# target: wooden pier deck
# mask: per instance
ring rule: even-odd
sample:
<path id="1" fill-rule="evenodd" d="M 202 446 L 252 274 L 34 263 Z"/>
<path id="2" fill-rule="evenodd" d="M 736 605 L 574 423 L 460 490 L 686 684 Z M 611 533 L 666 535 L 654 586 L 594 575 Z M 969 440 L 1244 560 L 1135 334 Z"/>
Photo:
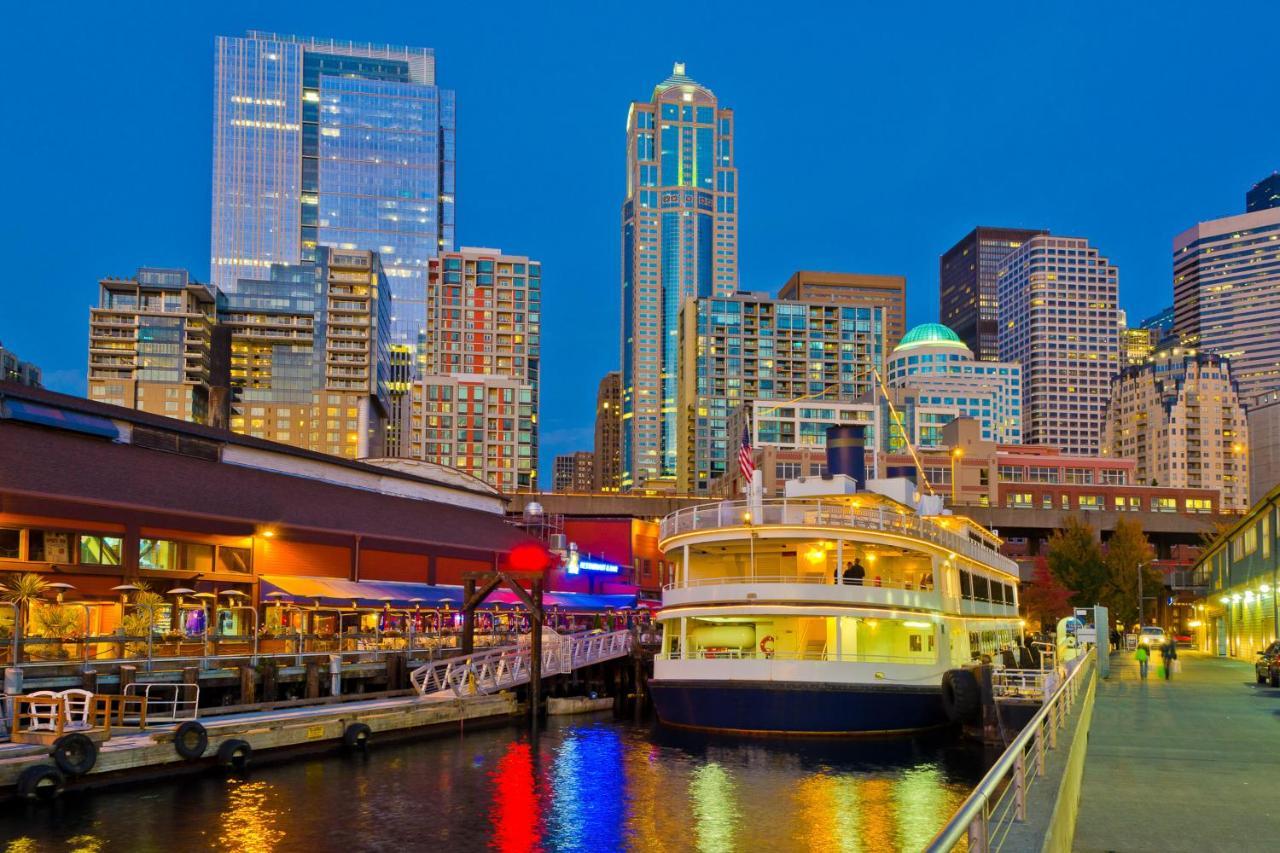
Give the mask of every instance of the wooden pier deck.
<path id="1" fill-rule="evenodd" d="M 174 741 L 176 723 L 153 724 L 143 731 L 113 729 L 112 737 L 100 745 L 96 762 L 89 774 L 67 781 L 67 788 L 91 787 L 148 776 L 167 775 L 215 766 L 220 745 L 233 738 L 248 743 L 256 758 L 292 750 L 333 747 L 341 742 L 350 724 L 361 723 L 370 729 L 370 741 L 465 725 L 467 721 L 498 722 L 512 717 L 519 711 L 514 694 L 503 693 L 454 699 L 424 698 L 413 695 L 238 712 L 204 717 L 198 721 L 208 732 L 208 745 L 200 759 L 186 760 L 176 752 Z M 26 769 L 39 764 L 53 764 L 48 747 L 34 744 L 0 743 L 0 798 L 13 797 L 18 778 Z"/>

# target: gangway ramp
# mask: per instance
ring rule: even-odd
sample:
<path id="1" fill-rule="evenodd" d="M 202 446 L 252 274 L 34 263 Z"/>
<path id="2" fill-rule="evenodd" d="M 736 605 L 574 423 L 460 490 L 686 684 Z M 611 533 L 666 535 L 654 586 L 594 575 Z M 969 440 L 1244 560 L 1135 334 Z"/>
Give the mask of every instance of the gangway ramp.
<path id="1" fill-rule="evenodd" d="M 522 643 L 428 663 L 414 670 L 410 675 L 411 682 L 421 697 L 449 699 L 478 694 L 489 694 L 528 683 L 530 679 L 531 650 L 528 644 Z M 632 632 L 627 630 L 599 633 L 560 635 L 547 629 L 543 636 L 541 675 L 545 677 L 565 673 L 594 664 L 627 656 L 632 649 Z"/>

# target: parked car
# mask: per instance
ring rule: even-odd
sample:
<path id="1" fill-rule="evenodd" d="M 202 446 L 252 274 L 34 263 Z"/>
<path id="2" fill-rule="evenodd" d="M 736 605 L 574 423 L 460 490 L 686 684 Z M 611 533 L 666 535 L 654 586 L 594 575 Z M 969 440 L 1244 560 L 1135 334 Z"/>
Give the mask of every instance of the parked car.
<path id="1" fill-rule="evenodd" d="M 1166 636 L 1163 628 L 1156 626 L 1145 626 L 1141 629 L 1140 636 L 1140 643 L 1150 648 L 1158 648 L 1166 642 Z"/>
<path id="2" fill-rule="evenodd" d="M 1175 643 L 1179 645 L 1190 646 L 1194 643 L 1193 638 L 1190 634 L 1183 633 L 1175 634 Z"/>
<path id="3" fill-rule="evenodd" d="M 1255 665 L 1256 680 L 1258 684 L 1268 683 L 1273 687 L 1280 687 L 1280 641 L 1275 641 L 1259 653 Z"/>

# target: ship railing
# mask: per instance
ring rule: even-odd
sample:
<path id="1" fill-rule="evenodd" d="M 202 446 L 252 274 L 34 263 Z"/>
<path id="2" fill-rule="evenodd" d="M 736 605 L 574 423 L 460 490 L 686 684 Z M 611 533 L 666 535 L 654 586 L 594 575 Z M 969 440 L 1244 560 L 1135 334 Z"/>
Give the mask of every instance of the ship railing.
<path id="1" fill-rule="evenodd" d="M 671 589 L 732 584 L 778 583 L 874 588 L 884 588 L 923 591 L 934 591 L 934 586 L 928 583 L 890 578 L 869 577 L 859 581 L 836 582 L 824 574 L 815 575 L 775 575 L 733 576 L 702 578 L 691 578 L 686 581 L 672 581 L 665 585 L 664 589 Z"/>
<path id="2" fill-rule="evenodd" d="M 1040 669 L 1026 669 L 1001 668 L 993 670 L 992 683 L 993 695 L 998 698 L 1014 698 L 1043 700 L 1047 686 L 1051 686 L 1053 682 L 1051 671 Z"/>
<path id="3" fill-rule="evenodd" d="M 919 516 L 896 512 L 882 507 L 858 508 L 841 501 L 806 498 L 782 498 L 761 501 L 726 501 L 683 508 L 666 516 L 660 525 L 660 538 L 664 540 L 679 534 L 727 527 L 780 525 L 839 526 L 910 536 L 929 542 L 976 561 L 994 566 L 1010 574 L 1018 575 L 1018 563 L 1000 554 L 994 547 L 946 529 L 939 522 Z"/>
<path id="4" fill-rule="evenodd" d="M 1066 728 L 1069 717 L 1080 703 L 1092 701 L 1092 691 L 1096 670 L 1096 649 L 1091 648 L 1071 669 L 1067 676 L 1011 743 L 948 822 L 925 849 L 931 853 L 943 853 L 963 847 L 967 843 L 967 850 L 979 853 L 1001 849 L 1011 829 L 1028 818 L 1028 793 L 1045 774 L 1050 752 L 1057 748 L 1059 733 Z"/>
<path id="5" fill-rule="evenodd" d="M 661 660 L 757 660 L 868 663 L 913 664 L 937 664 L 936 658 L 930 654 L 914 656 L 890 655 L 875 655 L 856 653 L 842 653 L 834 651 L 810 652 L 782 652 L 766 653 L 753 649 L 717 648 L 706 648 L 685 653 L 674 651 L 657 655 Z"/>

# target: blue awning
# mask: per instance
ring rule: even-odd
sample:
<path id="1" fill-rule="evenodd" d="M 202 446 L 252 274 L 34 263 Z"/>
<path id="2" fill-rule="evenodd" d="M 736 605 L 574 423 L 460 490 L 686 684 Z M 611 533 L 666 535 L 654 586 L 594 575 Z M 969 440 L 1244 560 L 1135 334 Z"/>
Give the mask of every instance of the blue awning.
<path id="1" fill-rule="evenodd" d="M 104 417 L 74 412 L 34 402 L 10 399 L 3 399 L 0 403 L 0 418 L 8 419 L 79 432 L 115 440 L 119 439 L 119 431 L 112 420 Z"/>

